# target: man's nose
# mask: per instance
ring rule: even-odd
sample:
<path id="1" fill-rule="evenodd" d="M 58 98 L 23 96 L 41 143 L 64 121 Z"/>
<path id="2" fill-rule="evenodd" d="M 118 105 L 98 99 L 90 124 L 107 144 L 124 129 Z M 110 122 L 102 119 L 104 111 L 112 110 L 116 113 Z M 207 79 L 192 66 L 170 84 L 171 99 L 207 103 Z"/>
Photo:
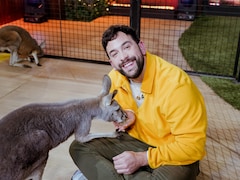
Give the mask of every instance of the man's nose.
<path id="1" fill-rule="evenodd" d="M 122 51 L 120 53 L 120 59 L 121 61 L 125 61 L 128 57 L 128 55 Z"/>

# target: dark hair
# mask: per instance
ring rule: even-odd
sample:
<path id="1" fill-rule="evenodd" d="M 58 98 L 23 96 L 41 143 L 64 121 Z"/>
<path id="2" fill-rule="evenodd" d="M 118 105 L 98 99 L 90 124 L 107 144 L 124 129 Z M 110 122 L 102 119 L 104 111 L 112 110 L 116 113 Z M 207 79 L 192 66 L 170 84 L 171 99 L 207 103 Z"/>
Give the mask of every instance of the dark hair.
<path id="1" fill-rule="evenodd" d="M 109 41 L 110 41 L 116 38 L 117 33 L 121 31 L 122 32 L 126 34 L 131 36 L 134 41 L 138 44 L 140 40 L 139 39 L 137 35 L 135 30 L 132 28 L 128 26 L 124 25 L 114 25 L 110 26 L 103 34 L 102 39 L 102 45 L 106 53 L 106 47 Z"/>

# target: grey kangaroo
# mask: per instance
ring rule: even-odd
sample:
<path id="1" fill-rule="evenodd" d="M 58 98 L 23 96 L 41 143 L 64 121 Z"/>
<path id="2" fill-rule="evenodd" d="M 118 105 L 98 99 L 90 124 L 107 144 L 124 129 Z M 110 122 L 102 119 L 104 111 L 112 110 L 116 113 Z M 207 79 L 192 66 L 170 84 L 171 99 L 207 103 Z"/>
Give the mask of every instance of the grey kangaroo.
<path id="1" fill-rule="evenodd" d="M 38 56 L 43 56 L 43 49 L 41 49 L 45 47 L 45 41 L 44 41 L 38 45 L 37 41 L 31 37 L 31 35 L 24 29 L 18 26 L 9 25 L 1 27 L 0 30 L 0 51 L 8 51 L 10 52 L 10 56 L 9 65 L 12 66 L 26 67 L 31 68 L 31 66 L 18 63 L 23 60 L 27 60 L 31 61 L 30 55 L 34 58 L 35 63 L 39 66 L 41 66 L 39 62 Z"/>
<path id="2" fill-rule="evenodd" d="M 61 103 L 31 104 L 21 107 L 11 112 L 0 120 L 0 180 L 18 180 L 29 179 L 38 180 L 42 179 L 43 172 L 48 158 L 48 154 L 50 150 L 66 140 L 73 134 L 75 134 L 75 139 L 81 142 L 91 141 L 93 138 L 106 137 L 111 137 L 113 138 L 119 135 L 115 132 L 110 133 L 90 134 L 91 120 L 94 119 L 101 119 L 108 122 L 124 122 L 127 118 L 125 113 L 121 108 L 117 102 L 113 99 L 117 92 L 116 89 L 113 93 L 109 93 L 111 82 L 110 78 L 106 75 L 103 78 L 103 87 L 100 95 L 94 98 L 90 98 L 70 101 Z"/>

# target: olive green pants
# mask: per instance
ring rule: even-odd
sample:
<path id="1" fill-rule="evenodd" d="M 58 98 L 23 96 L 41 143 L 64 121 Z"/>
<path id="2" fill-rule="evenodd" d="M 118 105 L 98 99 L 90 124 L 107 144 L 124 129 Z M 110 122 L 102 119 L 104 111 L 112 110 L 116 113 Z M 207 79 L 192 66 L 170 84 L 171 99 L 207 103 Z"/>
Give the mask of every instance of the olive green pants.
<path id="1" fill-rule="evenodd" d="M 133 151 L 137 152 L 146 151 L 148 148 L 150 146 L 133 138 L 126 133 L 122 133 L 121 138 L 104 138 L 96 139 L 86 143 L 80 143 L 76 141 L 73 141 L 70 147 L 70 154 L 74 162 L 88 180 L 119 180 L 123 179 L 140 180 L 154 179 L 155 180 L 195 180 L 197 175 L 199 174 L 199 163 L 198 161 L 190 165 L 178 166 L 169 165 L 161 166 L 155 169 L 152 169 L 148 166 L 142 167 L 137 171 L 133 174 L 129 175 L 118 174 L 114 168 L 112 158 L 117 155 L 125 151 Z"/>

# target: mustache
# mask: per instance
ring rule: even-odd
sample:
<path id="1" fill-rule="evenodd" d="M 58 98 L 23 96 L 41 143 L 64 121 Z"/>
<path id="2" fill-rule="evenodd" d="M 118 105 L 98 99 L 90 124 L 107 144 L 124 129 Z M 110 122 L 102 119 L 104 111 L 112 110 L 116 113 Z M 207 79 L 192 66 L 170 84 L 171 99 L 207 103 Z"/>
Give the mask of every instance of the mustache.
<path id="1" fill-rule="evenodd" d="M 126 63 L 127 64 L 129 62 L 137 60 L 134 58 L 136 57 L 130 57 L 132 58 L 128 58 L 123 61 L 122 62 L 120 65 L 120 67 L 124 67 Z"/>

